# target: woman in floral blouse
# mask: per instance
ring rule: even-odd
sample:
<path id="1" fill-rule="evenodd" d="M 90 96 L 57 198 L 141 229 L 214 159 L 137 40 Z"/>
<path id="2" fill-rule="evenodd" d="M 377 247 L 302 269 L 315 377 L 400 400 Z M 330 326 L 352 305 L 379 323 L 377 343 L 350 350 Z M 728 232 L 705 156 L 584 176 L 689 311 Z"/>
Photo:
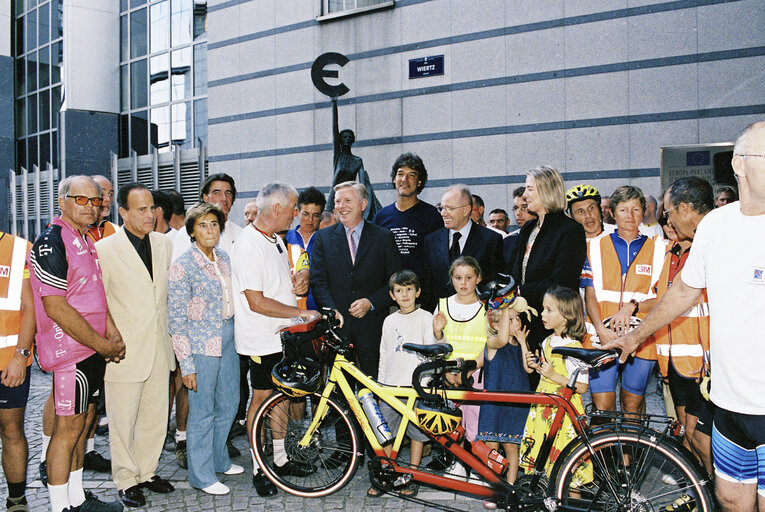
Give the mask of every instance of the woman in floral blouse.
<path id="1" fill-rule="evenodd" d="M 185 225 L 193 244 L 170 266 L 168 299 L 169 327 L 175 353 L 179 363 L 184 384 L 189 390 L 189 414 L 187 428 L 188 469 L 189 483 L 194 487 L 215 495 L 227 494 L 231 490 L 218 480 L 217 472 L 229 475 L 243 473 L 243 467 L 231 463 L 226 446 L 228 433 L 237 411 L 239 396 L 239 361 L 234 344 L 234 310 L 229 256 L 216 247 L 225 223 L 224 214 L 217 206 L 201 202 L 188 210 Z"/>

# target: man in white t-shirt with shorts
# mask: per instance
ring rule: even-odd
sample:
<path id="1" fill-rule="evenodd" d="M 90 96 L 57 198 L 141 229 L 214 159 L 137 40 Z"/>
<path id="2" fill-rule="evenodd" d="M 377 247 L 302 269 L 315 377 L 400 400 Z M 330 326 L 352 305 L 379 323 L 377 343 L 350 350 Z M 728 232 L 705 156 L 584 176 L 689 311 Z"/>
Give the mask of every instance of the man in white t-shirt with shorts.
<path id="1" fill-rule="evenodd" d="M 756 504 L 760 512 L 765 512 L 765 374 L 762 370 L 762 362 L 765 357 L 765 331 L 762 320 L 765 309 L 765 122 L 757 122 L 746 128 L 735 142 L 732 164 L 739 186 L 741 200 L 711 211 L 698 225 L 690 254 L 681 275 L 638 328 L 603 348 L 622 347 L 624 360 L 649 335 L 675 318 L 692 306 L 705 286 L 708 292 L 710 316 L 711 399 L 717 407 L 713 423 L 712 444 L 716 478 L 716 495 L 723 511 L 753 511 Z M 671 223 L 673 211 L 669 211 Z"/>
<path id="2" fill-rule="evenodd" d="M 297 191 L 289 184 L 274 182 L 263 186 L 257 198 L 258 215 L 255 222 L 245 227 L 235 242 L 231 253 L 235 310 L 235 341 L 237 352 L 250 357 L 250 373 L 253 395 L 247 412 L 247 431 L 250 431 L 255 412 L 260 405 L 273 391 L 271 372 L 273 366 L 282 358 L 282 345 L 276 329 L 286 323 L 285 318 L 298 317 L 310 318 L 317 312 L 297 309 L 296 294 L 306 294 L 308 286 L 308 270 L 302 270 L 292 276 L 287 250 L 281 238 L 275 233 L 289 229 L 296 215 Z M 274 496 L 277 492 L 276 487 L 268 480 L 260 469 L 253 455 L 253 485 L 260 496 Z M 280 459 L 284 461 L 283 467 L 294 464 L 287 459 L 283 440 L 274 439 L 274 457 L 277 464 Z M 290 474 L 296 475 L 300 467 L 289 467 Z"/>

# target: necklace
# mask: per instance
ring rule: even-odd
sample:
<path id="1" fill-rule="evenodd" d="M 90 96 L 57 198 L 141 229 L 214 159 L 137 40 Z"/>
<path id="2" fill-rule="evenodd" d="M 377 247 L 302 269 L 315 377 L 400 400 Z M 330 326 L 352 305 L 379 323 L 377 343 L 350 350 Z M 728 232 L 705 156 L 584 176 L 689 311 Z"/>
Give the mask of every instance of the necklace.
<path id="1" fill-rule="evenodd" d="M 266 240 L 275 245 L 279 253 L 282 255 L 283 251 L 277 240 L 276 235 L 269 235 L 260 229 L 253 223 L 253 228 L 263 235 Z"/>

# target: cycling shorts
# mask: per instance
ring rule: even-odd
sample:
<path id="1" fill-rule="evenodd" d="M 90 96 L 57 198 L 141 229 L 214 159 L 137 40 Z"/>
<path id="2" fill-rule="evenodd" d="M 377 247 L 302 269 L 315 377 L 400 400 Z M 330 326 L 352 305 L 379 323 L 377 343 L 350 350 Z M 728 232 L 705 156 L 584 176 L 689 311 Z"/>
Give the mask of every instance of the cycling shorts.
<path id="1" fill-rule="evenodd" d="M 728 481 L 746 484 L 757 484 L 758 493 L 765 498 L 765 415 L 750 415 L 733 412 L 717 407 L 714 414 L 712 438 L 712 448 L 714 460 L 715 472 L 718 477 Z"/>
<path id="2" fill-rule="evenodd" d="M 105 367 L 105 359 L 98 354 L 94 354 L 89 357 L 65 369 L 54 370 L 53 375 L 55 414 L 59 416 L 68 416 L 82 414 L 87 411 L 88 404 L 95 403 L 103 387 Z"/>
<path id="3" fill-rule="evenodd" d="M 590 370 L 589 384 L 591 393 L 602 393 L 615 392 L 616 388 L 616 384 L 620 373 L 622 378 L 622 387 L 627 391 L 635 395 L 644 395 L 650 374 L 655 362 L 654 360 L 648 360 L 636 357 L 632 357 L 625 363 L 621 364 L 613 364 L 605 368 L 597 370 Z"/>
<path id="4" fill-rule="evenodd" d="M 19 386 L 11 388 L 0 383 L 0 409 L 11 409 L 22 408 L 27 405 L 30 387 L 31 366 L 26 366 L 26 376 L 24 382 Z"/>

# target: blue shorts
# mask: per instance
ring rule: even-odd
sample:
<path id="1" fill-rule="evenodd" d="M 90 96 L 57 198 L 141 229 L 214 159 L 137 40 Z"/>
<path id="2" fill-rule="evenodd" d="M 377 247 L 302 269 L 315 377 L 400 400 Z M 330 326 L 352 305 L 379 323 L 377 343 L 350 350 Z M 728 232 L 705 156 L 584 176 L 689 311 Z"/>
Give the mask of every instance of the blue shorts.
<path id="1" fill-rule="evenodd" d="M 625 363 L 621 364 L 613 364 L 606 368 L 595 371 L 590 370 L 589 383 L 591 393 L 602 393 L 615 392 L 618 377 L 621 372 L 622 379 L 622 388 L 635 395 L 644 395 L 648 382 L 649 376 L 656 361 L 633 357 Z"/>
<path id="2" fill-rule="evenodd" d="M 765 415 L 750 415 L 733 412 L 717 407 L 714 414 L 712 438 L 712 448 L 716 475 L 724 480 L 746 484 L 757 484 L 758 493 L 765 498 Z"/>
<path id="3" fill-rule="evenodd" d="M 26 366 L 26 376 L 24 382 L 19 386 L 11 388 L 0 383 L 0 409 L 13 409 L 26 407 L 28 399 L 30 387 L 31 366 Z"/>

